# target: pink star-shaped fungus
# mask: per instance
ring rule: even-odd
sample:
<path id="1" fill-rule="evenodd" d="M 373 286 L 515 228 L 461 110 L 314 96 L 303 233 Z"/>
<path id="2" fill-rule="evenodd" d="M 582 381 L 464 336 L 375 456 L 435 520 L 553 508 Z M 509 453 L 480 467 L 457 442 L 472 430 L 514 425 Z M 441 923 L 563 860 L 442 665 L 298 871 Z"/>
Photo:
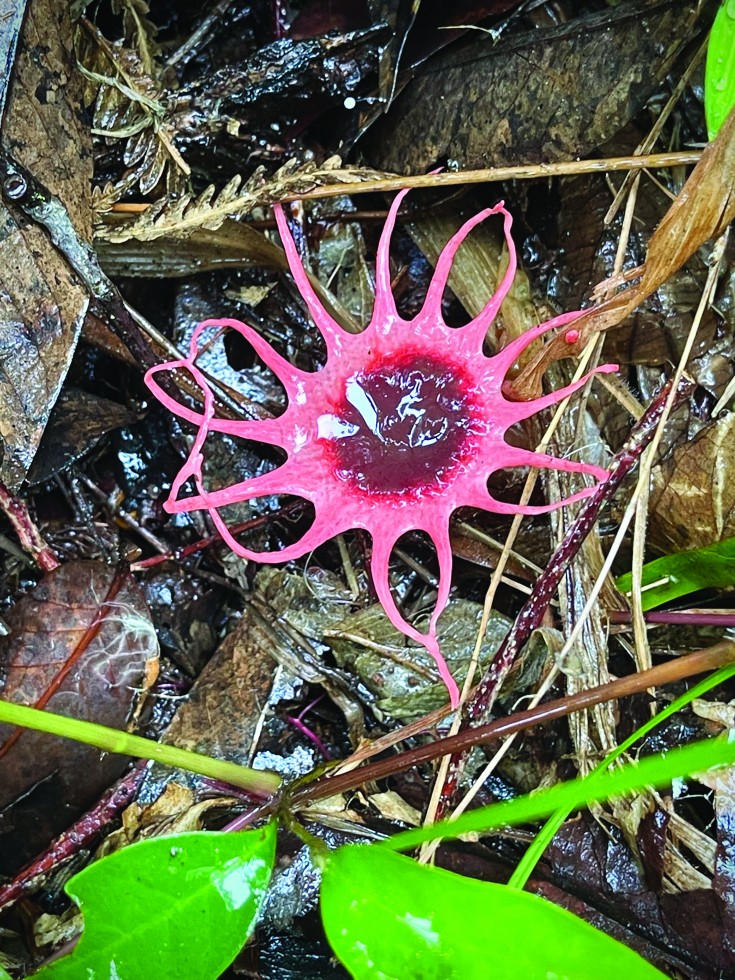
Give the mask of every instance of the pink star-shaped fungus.
<path id="1" fill-rule="evenodd" d="M 516 269 L 516 253 L 510 233 L 512 219 L 502 202 L 468 220 L 442 250 L 421 311 L 410 321 L 399 316 L 391 289 L 388 245 L 405 190 L 393 200 L 376 255 L 376 292 L 371 322 L 361 334 L 348 334 L 323 306 L 304 272 L 281 205 L 273 207 L 294 282 L 326 344 L 328 358 L 322 370 L 312 373 L 295 368 L 250 326 L 226 317 L 201 322 L 193 333 L 188 357 L 150 368 L 145 382 L 166 408 L 198 427 L 190 454 L 174 481 L 165 507 L 171 514 L 206 509 L 222 537 L 237 555 L 257 562 L 278 563 L 300 558 L 339 533 L 360 527 L 372 536 L 372 575 L 376 592 L 392 625 L 428 649 L 456 707 L 459 692 L 438 647 L 436 623 L 449 598 L 452 564 L 449 530 L 450 515 L 457 507 L 470 506 L 505 514 L 541 514 L 590 495 L 594 488 L 586 488 L 564 500 L 544 506 L 517 505 L 496 500 L 488 490 L 488 475 L 501 468 L 533 466 L 582 473 L 604 480 L 608 472 L 597 466 L 512 447 L 504 438 L 509 427 L 580 389 L 591 375 L 552 393 L 527 402 L 511 401 L 502 394 L 503 381 L 523 351 L 541 335 L 572 322 L 580 312 L 565 313 L 535 327 L 490 358 L 482 352 L 485 335 L 511 285 Z M 284 386 L 289 400 L 285 412 L 275 419 L 236 421 L 216 417 L 213 394 L 196 362 L 202 332 L 229 327 L 241 334 Z M 483 310 L 466 326 L 449 329 L 441 315 L 442 297 L 456 251 L 471 229 L 492 214 L 502 214 L 510 261 L 502 282 Z M 218 510 L 225 505 L 273 494 L 297 495 L 313 503 L 314 523 L 299 541 L 277 552 L 255 553 L 234 539 Z M 439 568 L 438 593 L 428 632 L 423 634 L 403 618 L 390 591 L 389 566 L 392 550 L 399 537 L 415 528 L 428 533 L 436 548 Z M 203 450 L 210 430 L 281 447 L 288 454 L 285 462 L 274 470 L 212 493 L 205 489 L 202 478 Z M 155 379 L 157 372 L 186 369 L 204 394 L 202 414 L 169 397 Z M 179 496 L 190 477 L 196 486 L 196 495 Z M 616 365 L 604 365 L 597 372 L 615 372 Z M 569 342 L 577 340 L 576 331 L 568 331 Z"/>

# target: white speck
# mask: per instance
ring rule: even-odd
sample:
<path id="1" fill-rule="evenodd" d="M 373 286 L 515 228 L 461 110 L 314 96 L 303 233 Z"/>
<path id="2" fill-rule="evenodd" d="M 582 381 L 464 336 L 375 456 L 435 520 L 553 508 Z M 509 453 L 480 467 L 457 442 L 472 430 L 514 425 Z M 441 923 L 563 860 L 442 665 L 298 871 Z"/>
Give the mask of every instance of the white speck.
<path id="1" fill-rule="evenodd" d="M 335 414 L 323 414 L 318 417 L 317 422 L 317 438 L 322 439 L 339 439 L 348 437 L 359 433 L 359 427 L 353 423 L 347 422 L 340 419 Z"/>

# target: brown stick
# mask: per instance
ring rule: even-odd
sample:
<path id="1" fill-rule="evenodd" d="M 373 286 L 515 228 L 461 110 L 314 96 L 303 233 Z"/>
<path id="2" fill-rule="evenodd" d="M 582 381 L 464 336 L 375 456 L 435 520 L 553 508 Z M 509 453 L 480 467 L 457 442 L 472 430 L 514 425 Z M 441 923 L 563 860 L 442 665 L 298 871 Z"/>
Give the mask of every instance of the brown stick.
<path id="1" fill-rule="evenodd" d="M 119 780 L 106 792 L 95 806 L 52 842 L 45 851 L 22 869 L 8 882 L 0 886 L 0 911 L 38 888 L 44 876 L 49 874 L 53 869 L 76 854 L 102 833 L 122 810 L 132 801 L 144 779 L 148 768 L 148 760 L 143 760 L 135 764 L 132 770 Z"/>
<path id="2" fill-rule="evenodd" d="M 15 531 L 22 547 L 36 562 L 42 570 L 49 572 L 59 567 L 60 563 L 36 527 L 24 501 L 10 493 L 5 484 L 0 481 L 0 508 L 4 511 Z"/>
<path id="3" fill-rule="evenodd" d="M 546 179 L 550 177 L 619 171 L 629 171 L 696 164 L 702 155 L 702 150 L 666 153 L 634 155 L 622 157 L 577 161 L 576 160 L 512 166 L 413 176 L 392 176 L 381 179 L 350 183 L 337 183 L 316 188 L 312 191 L 283 196 L 283 201 L 299 200 L 379 192 L 390 192 L 408 188 L 430 187 L 434 188 L 460 186 L 471 184 L 526 179 Z"/>
<path id="4" fill-rule="evenodd" d="M 313 782 L 300 785 L 286 800 L 293 808 L 351 790 L 365 783 L 392 775 L 444 755 L 464 752 L 476 745 L 489 743 L 518 732 L 602 703 L 642 692 L 650 688 L 672 683 L 697 674 L 709 672 L 735 662 L 735 641 L 725 640 L 711 647 L 684 656 L 642 672 L 636 673 L 564 698 L 548 702 L 479 727 L 462 731 L 454 735 L 335 776 L 325 775 Z"/>

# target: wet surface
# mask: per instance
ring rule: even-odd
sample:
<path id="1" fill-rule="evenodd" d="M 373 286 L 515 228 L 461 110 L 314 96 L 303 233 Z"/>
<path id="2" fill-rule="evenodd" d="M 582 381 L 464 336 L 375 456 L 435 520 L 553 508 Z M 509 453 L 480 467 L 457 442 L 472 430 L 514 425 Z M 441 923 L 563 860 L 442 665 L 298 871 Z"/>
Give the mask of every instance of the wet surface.
<path id="1" fill-rule="evenodd" d="M 411 353 L 368 372 L 359 372 L 348 379 L 342 406 L 337 414 L 319 418 L 320 434 L 331 441 L 336 475 L 364 492 L 379 495 L 423 492 L 446 485 L 453 471 L 472 448 L 473 408 L 466 381 L 458 375 L 457 369 L 430 357 Z"/>
<path id="2" fill-rule="evenodd" d="M 435 160 L 451 170 L 471 163 L 566 159 L 591 146 L 597 159 L 632 154 L 667 103 L 690 55 L 669 66 L 667 53 L 693 41 L 684 4 L 544 4 L 518 12 L 509 0 L 457 1 L 450 10 L 397 3 L 390 31 L 381 26 L 379 5 L 310 0 L 199 5 L 158 0 L 140 17 L 99 4 L 78 59 L 108 82 L 90 85 L 64 145 L 76 168 L 59 178 L 58 144 L 15 125 L 25 164 L 62 199 L 77 229 L 89 236 L 93 215 L 106 238 L 94 242 L 129 304 L 185 352 L 200 320 L 228 316 L 246 322 L 295 368 L 317 375 L 326 365 L 326 343 L 287 275 L 271 212 L 251 201 L 276 201 L 341 178 L 317 166 L 339 152 L 348 180 L 376 178 L 348 152 L 358 139 L 361 163 L 423 173 Z M 206 513 L 168 515 L 162 505 L 175 474 L 191 451 L 198 426 L 171 417 L 149 398 L 135 357 L 112 363 L 79 346 L 58 399 L 81 309 L 72 273 L 51 254 L 44 230 L 24 222 L 8 241 L 8 351 L 25 359 L 22 373 L 7 367 L 11 429 L 0 440 L 4 479 L 28 463 L 55 398 L 56 408 L 36 461 L 46 469 L 19 492 L 40 532 L 67 569 L 75 558 L 133 562 L 143 595 L 130 604 L 163 644 L 163 673 L 146 733 L 156 738 L 174 713 L 170 743 L 278 771 L 289 781 L 312 769 L 443 705 L 447 695 L 430 654 L 394 627 L 377 601 L 370 573 L 373 545 L 386 527 L 348 532 L 284 570 L 246 563 L 222 546 Z M 677 786 L 656 805 L 615 803 L 610 815 L 574 816 L 558 834 L 528 887 L 596 924 L 674 976 L 730 976 L 734 954 L 735 792 L 725 776 L 716 788 Z M 327 513 L 356 496 L 359 509 L 427 510 L 458 491 L 487 423 L 473 421 L 472 360 L 457 371 L 453 344 L 434 354 L 411 334 L 401 340 L 404 356 L 349 363 L 321 410 L 323 444 L 332 465 Z M 623 175 L 595 175 L 415 191 L 398 216 L 390 252 L 390 287 L 404 321 L 421 313 L 437 256 L 464 219 L 505 197 L 525 266 L 489 332 L 484 352 L 490 357 L 544 316 L 588 305 L 593 288 L 614 272 L 624 214 L 606 218 Z M 704 314 L 687 369 L 704 388 L 667 428 L 655 478 L 647 557 L 675 549 L 679 536 L 728 533 L 731 423 L 710 415 L 733 373 L 735 283 L 731 240 L 712 306 Z M 288 207 L 298 252 L 350 333 L 371 321 L 377 248 L 388 198 L 342 194 Z M 6 869 L 39 852 L 110 784 L 116 760 L 78 757 L 68 741 L 39 750 L 26 732 L 0 768 L 0 798 L 24 766 L 34 765 L 29 792 L 17 788 L 0 816 L 0 864 Z M 318 921 L 318 876 L 298 842 L 283 834 L 271 900 L 255 936 L 225 977 L 343 978 Z M 702 250 L 607 338 L 604 360 L 619 361 L 633 397 L 645 407 L 683 350 L 709 266 Z M 51 670 L 66 670 L 61 654 L 69 618 L 88 619 L 89 586 L 80 587 L 68 614 L 49 602 L 29 624 L 21 604 L 40 576 L 5 524 L 0 609 L 12 633 L 2 644 L 28 653 L 0 658 L 0 686 L 43 694 Z M 589 713 L 589 733 L 562 720 L 519 738 L 476 800 L 506 799 L 577 772 L 573 762 L 625 737 L 651 715 L 651 697 L 620 702 L 607 730 Z M 512 524 L 509 516 L 465 506 L 452 526 L 453 592 L 437 629 L 441 652 L 458 683 L 477 640 L 487 584 Z M 424 811 L 434 778 L 429 765 L 416 767 L 308 815 L 308 828 L 330 846 L 396 829 L 410 807 Z M 196 364 L 218 382 L 217 418 L 280 418 L 287 394 L 245 336 L 232 330 L 209 333 Z M 74 714 L 125 727 L 139 683 L 114 684 L 133 616 L 116 607 L 97 646 L 61 690 Z M 219 826 L 248 807 L 240 798 L 216 803 L 222 788 L 155 767 L 124 828 Z M 489 221 L 460 247 L 440 306 L 444 324 L 460 328 L 478 314 L 502 273 L 500 226 Z M 54 135 L 78 94 L 79 79 L 57 88 L 47 68 L 76 64 L 67 17 L 57 46 L 28 50 L 12 73 L 16 99 Z M 553 549 L 552 523 L 542 517 L 523 521 L 479 656 L 484 669 Z M 585 413 L 573 403 L 552 452 L 602 462 L 627 439 L 631 416 L 618 390 L 595 385 Z M 499 714 L 521 709 L 546 675 L 588 583 L 578 558 L 566 592 L 521 656 L 499 702 Z M 64 923 L 32 933 L 38 911 L 61 913 L 63 878 L 87 860 L 82 841 L 38 899 L 1 918 L 0 959 L 19 977 L 47 953 Z M 431 535 L 411 531 L 397 541 L 385 574 L 401 614 L 425 630 L 435 604 L 440 563 Z M 274 495 L 221 508 L 224 522 L 254 524 L 235 534 L 252 551 L 277 551 L 299 540 L 312 516 Z M 285 461 L 277 446 L 213 431 L 206 441 L 205 485 L 213 492 L 263 475 Z M 505 881 L 534 830 L 442 848 L 439 862 L 467 876 Z M 640 265 L 684 175 L 681 166 L 641 180 L 623 270 Z M 600 660 L 572 662 L 553 696 L 631 671 L 631 636 L 607 630 L 600 614 L 584 635 Z M 701 78 L 695 73 L 654 150 L 696 146 L 704 141 Z M 662 626 L 649 634 L 654 664 L 721 639 L 721 627 Z M 684 711 L 647 736 L 643 755 L 713 735 L 711 718 Z M 488 489 L 499 501 L 518 501 L 522 467 L 496 472 Z M 110 81 L 124 72 L 164 113 L 149 117 Z M 599 544 L 605 554 L 630 493 L 623 489 L 600 521 Z M 139 224 L 129 242 L 118 240 L 129 206 L 151 204 L 157 226 Z M 544 419 L 529 419 L 513 428 L 508 443 L 533 451 Z M 666 62 L 667 82 L 625 128 L 603 143 L 640 105 Z M 49 25 L 48 0 L 29 0 L 29 25 Z M 201 408 L 189 376 L 176 397 L 191 412 Z M 530 504 L 556 499 L 553 478 L 540 481 Z M 89 125 L 95 129 L 95 203 L 90 202 Z M 546 391 L 569 380 L 563 364 Z M 488 759 L 477 749 L 466 777 Z M 629 555 L 622 552 L 614 572 L 629 570 Z M 663 705 L 684 687 L 657 693 Z M 153 344 L 157 361 L 175 355 Z M 606 590 L 600 611 L 617 605 Z"/>

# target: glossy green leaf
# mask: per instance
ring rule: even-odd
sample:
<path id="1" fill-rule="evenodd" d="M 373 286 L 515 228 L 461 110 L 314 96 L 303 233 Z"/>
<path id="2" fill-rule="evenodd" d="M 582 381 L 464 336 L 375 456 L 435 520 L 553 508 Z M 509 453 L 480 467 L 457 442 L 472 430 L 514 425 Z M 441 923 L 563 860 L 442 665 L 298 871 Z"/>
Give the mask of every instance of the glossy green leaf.
<path id="1" fill-rule="evenodd" d="M 709 139 L 714 139 L 723 123 L 735 105 L 735 0 L 724 0 L 712 27 L 708 47 L 705 72 L 705 113 Z"/>
<path id="2" fill-rule="evenodd" d="M 663 975 L 640 956 L 572 914 L 536 896 L 497 884 L 468 879 L 444 870 L 416 864 L 413 860 L 370 846 L 341 847 L 329 859 L 323 875 L 321 903 L 323 924 L 333 949 L 356 980 L 499 980 L 547 980 L 552 977 L 587 980 L 591 977 L 624 977 L 628 980 L 662 980 Z"/>
<path id="3" fill-rule="evenodd" d="M 127 847 L 87 867 L 68 882 L 66 890 L 84 912 L 85 929 L 73 953 L 43 968 L 35 977 L 51 980 L 136 980 L 147 977 L 166 978 L 184 977 L 188 980 L 215 980 L 236 956 L 251 932 L 270 879 L 275 855 L 276 826 L 242 833 L 189 833 L 152 839 Z"/>
<path id="4" fill-rule="evenodd" d="M 12 979 L 8 973 L 0 966 L 0 980 L 12 980 Z"/>
<path id="5" fill-rule="evenodd" d="M 642 609 L 646 611 L 684 595 L 706 588 L 735 588 L 735 538 L 727 538 L 710 546 L 677 553 L 657 559 L 644 565 L 642 571 Z M 632 578 L 630 572 L 618 577 L 617 584 L 619 589 L 625 593 L 631 592 Z"/>

